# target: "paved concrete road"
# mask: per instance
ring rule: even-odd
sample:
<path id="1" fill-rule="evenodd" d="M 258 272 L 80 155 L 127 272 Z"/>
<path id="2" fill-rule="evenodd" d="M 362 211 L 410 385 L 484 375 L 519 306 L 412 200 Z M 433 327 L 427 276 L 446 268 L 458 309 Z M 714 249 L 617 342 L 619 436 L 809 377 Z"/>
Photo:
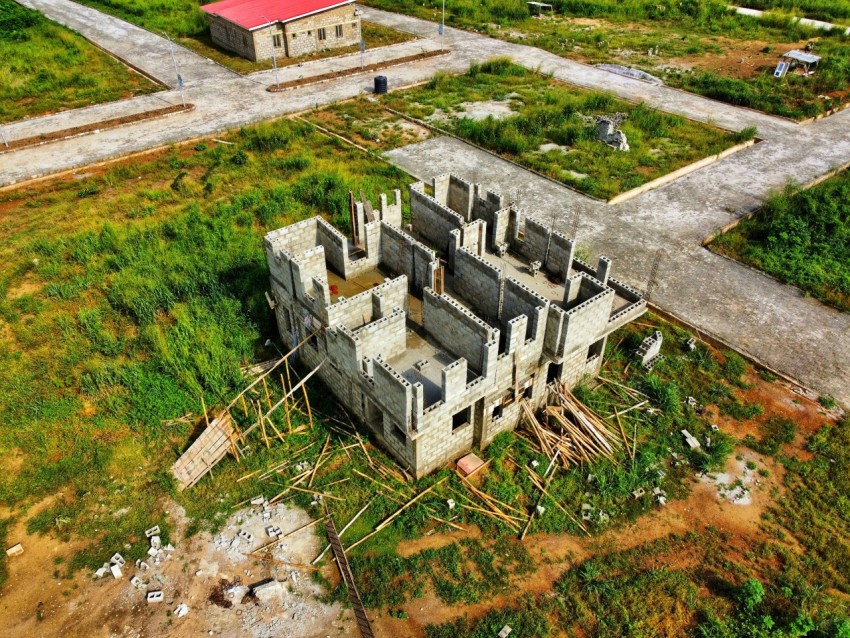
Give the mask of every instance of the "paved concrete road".
<path id="1" fill-rule="evenodd" d="M 652 301 L 662 308 L 770 366 L 823 393 L 829 393 L 845 405 L 850 404 L 850 315 L 838 312 L 769 277 L 700 247 L 701 240 L 734 219 L 738 211 L 755 203 L 772 188 L 783 186 L 789 174 L 782 161 L 772 159 L 770 144 L 763 143 L 665 187 L 614 207 L 599 203 L 455 139 L 440 137 L 386 153 L 389 159 L 421 180 L 449 170 L 507 194 L 516 194 L 524 212 L 548 220 L 554 214 L 557 228 L 568 233 L 574 211 L 580 211 L 579 247 L 589 249 L 595 260 L 601 253 L 612 258 L 614 276 L 644 290 L 656 249 L 665 249 Z M 801 166 L 799 175 L 809 178 L 830 169 L 830 154 L 822 153 L 820 161 Z M 803 153 L 806 149 L 794 147 L 781 153 Z M 850 140 L 845 140 L 844 153 L 850 158 Z M 814 149 L 821 143 L 815 139 L 808 142 Z"/>
<path id="2" fill-rule="evenodd" d="M 565 226 L 574 210 L 583 211 L 579 242 L 614 258 L 617 275 L 640 287 L 644 286 L 655 249 L 662 246 L 666 251 L 654 300 L 664 308 L 772 366 L 850 406 L 850 317 L 801 296 L 799 291 L 699 248 L 700 241 L 792 178 L 804 182 L 850 160 L 850 110 L 806 127 L 778 118 L 726 105 L 672 89 L 618 76 L 526 46 L 516 45 L 448 28 L 445 41 L 453 54 L 397 67 L 386 72 L 394 88 L 426 80 L 439 70 L 463 71 L 470 63 L 501 55 L 579 85 L 609 90 L 625 98 L 645 101 L 659 108 L 734 129 L 755 125 L 765 142 L 665 187 L 615 207 L 600 204 L 453 140 L 437 139 L 390 153 L 391 158 L 420 178 L 451 170 L 507 191 L 517 188 L 526 211 L 545 217 L 555 211 L 558 223 Z M 197 106 L 193 112 L 115 129 L 96 135 L 0 155 L 0 185 L 84 165 L 352 97 L 368 89 L 372 76 L 356 76 L 276 94 L 265 92 L 266 76 L 240 77 L 181 47 L 174 47 L 189 100 Z M 67 0 L 22 0 L 172 86 L 174 74 L 167 40 Z M 438 38 L 434 23 L 366 8 L 365 18 L 430 38 Z"/>

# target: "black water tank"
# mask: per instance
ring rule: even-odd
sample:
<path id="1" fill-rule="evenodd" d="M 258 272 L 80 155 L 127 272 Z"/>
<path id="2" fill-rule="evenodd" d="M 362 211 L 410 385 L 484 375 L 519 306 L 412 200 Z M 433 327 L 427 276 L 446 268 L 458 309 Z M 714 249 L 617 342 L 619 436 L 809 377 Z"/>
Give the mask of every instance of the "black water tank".
<path id="1" fill-rule="evenodd" d="M 387 93 L 387 76 L 380 75 L 375 77 L 374 82 L 374 93 L 378 95 L 385 94 Z"/>

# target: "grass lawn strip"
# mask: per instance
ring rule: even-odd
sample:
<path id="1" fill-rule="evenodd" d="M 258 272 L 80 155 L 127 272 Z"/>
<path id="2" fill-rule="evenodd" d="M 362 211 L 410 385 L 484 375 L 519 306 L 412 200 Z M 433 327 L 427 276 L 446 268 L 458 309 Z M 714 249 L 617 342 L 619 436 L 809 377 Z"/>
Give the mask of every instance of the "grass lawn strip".
<path id="1" fill-rule="evenodd" d="M 159 91 L 162 87 L 124 65 L 90 43 L 78 34 L 44 17 L 41 13 L 24 7 L 11 0 L 0 0 L 0 123 L 142 95 Z"/>

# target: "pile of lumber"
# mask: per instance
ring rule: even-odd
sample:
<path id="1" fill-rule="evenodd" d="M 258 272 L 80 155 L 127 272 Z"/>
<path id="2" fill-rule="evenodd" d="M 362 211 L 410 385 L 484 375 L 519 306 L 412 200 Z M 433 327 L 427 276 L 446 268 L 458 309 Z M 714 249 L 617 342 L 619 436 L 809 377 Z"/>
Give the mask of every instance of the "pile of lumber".
<path id="1" fill-rule="evenodd" d="M 534 436 L 530 440 L 551 460 L 565 467 L 592 461 L 600 456 L 616 462 L 615 453 L 623 443 L 627 443 L 625 434 L 614 432 L 601 417 L 579 401 L 571 392 L 561 385 L 554 385 L 553 390 L 554 402 L 542 411 L 542 422 L 535 415 L 531 406 L 526 400 L 522 400 L 523 423 Z"/>

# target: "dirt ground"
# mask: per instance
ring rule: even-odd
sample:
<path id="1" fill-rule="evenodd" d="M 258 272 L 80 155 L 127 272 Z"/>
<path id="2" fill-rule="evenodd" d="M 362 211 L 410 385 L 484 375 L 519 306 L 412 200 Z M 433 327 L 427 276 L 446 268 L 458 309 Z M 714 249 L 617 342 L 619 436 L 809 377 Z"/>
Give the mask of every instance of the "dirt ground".
<path id="1" fill-rule="evenodd" d="M 61 542 L 49 536 L 27 536 L 24 521 L 18 521 L 9 529 L 8 544 L 22 542 L 25 554 L 9 559 L 9 581 L 0 594 L 0 636 L 93 636 L 126 637 L 219 635 L 223 636 L 316 638 L 357 634 L 351 610 L 322 602 L 323 589 L 310 578 L 310 571 L 273 562 L 261 562 L 244 555 L 269 542 L 265 527 L 276 524 L 286 534 L 314 520 L 308 511 L 273 505 L 267 521 L 260 506 L 250 506 L 232 515 L 219 534 L 201 533 L 185 541 L 186 520 L 182 509 L 173 504 L 168 508 L 174 529 L 174 551 L 160 552 L 158 566 L 152 558 L 148 571 L 126 564 L 121 580 L 108 575 L 98 580 L 89 572 L 79 572 L 72 580 L 62 580 L 63 563 L 84 545 L 84 541 Z M 783 467 L 775 460 L 740 446 L 731 456 L 723 472 L 695 477 L 688 499 L 668 502 L 630 524 L 594 537 L 532 535 L 525 541 L 539 568 L 518 583 L 512 592 L 473 606 L 446 606 L 432 590 L 403 606 L 407 619 L 392 618 L 383 611 L 370 611 L 376 636 L 423 637 L 427 624 L 448 622 L 464 615 L 475 617 L 514 601 L 519 594 L 547 592 L 563 572 L 596 554 L 632 548 L 667 536 L 713 527 L 730 533 L 735 542 L 744 545 L 767 538 L 760 525 L 763 513 L 783 492 Z M 835 417 L 797 387 L 752 376 L 741 400 L 763 405 L 766 414 L 742 423 L 718 415 L 715 407 L 707 408 L 720 428 L 741 439 L 747 434 L 758 436 L 760 422 L 774 415 L 791 417 L 800 425 L 797 440 L 783 448 L 782 453 L 807 458 L 803 444 L 808 435 Z M 271 555 L 278 562 L 308 564 L 321 552 L 320 543 L 311 526 L 285 539 Z M 482 535 L 474 525 L 465 532 L 430 532 L 414 542 L 404 542 L 396 549 L 402 557 Z M 246 597 L 249 587 L 271 579 L 282 582 L 281 592 L 261 603 Z M 147 604 L 144 590 L 136 589 L 129 581 L 138 574 L 151 590 L 162 590 L 164 602 Z M 127 548 L 103 548 L 104 561 Z M 29 510 L 29 517 L 51 504 L 48 498 Z M 332 581 L 339 580 L 334 567 L 326 567 L 323 575 Z M 248 531 L 254 539 L 233 543 L 240 531 Z M 180 603 L 190 608 L 183 618 L 174 613 Z M 687 563 L 688 556 L 663 559 Z M 218 605 L 209 598 L 218 590 Z"/>
<path id="2" fill-rule="evenodd" d="M 85 544 L 83 540 L 66 543 L 47 537 L 28 537 L 24 522 L 17 522 L 9 532 L 9 542 L 22 542 L 25 553 L 9 560 L 9 580 L 0 596 L 0 636 L 126 637 L 183 636 L 215 635 L 222 636 L 314 638 L 351 634 L 352 614 L 340 606 L 321 603 L 322 587 L 313 581 L 309 570 L 280 563 L 309 564 L 321 551 L 319 538 L 308 528 L 283 540 L 270 555 L 276 562 L 259 561 L 244 555 L 271 541 L 265 530 L 270 525 L 277 525 L 285 533 L 298 529 L 313 520 L 307 512 L 281 505 L 271 506 L 269 520 L 264 520 L 261 507 L 250 507 L 233 514 L 219 534 L 201 533 L 187 541 L 183 538 L 186 522 L 182 509 L 173 504 L 168 510 L 175 529 L 174 551 L 161 551 L 157 558 L 147 559 L 148 569 L 137 567 L 128 561 L 119 580 L 107 575 L 99 579 L 89 572 L 80 572 L 71 580 L 61 580 L 56 558 L 68 559 Z M 251 586 L 272 579 L 281 581 L 280 591 L 261 603 L 246 597 Z M 165 595 L 162 602 L 146 603 L 146 592 L 160 590 Z M 127 548 L 103 548 L 104 561 Z M 137 589 L 129 580 L 136 575 L 146 584 L 146 589 Z M 175 612 L 180 604 L 188 606 L 188 613 L 180 618 Z M 33 514 L 50 504 L 48 499 L 29 511 Z M 254 536 L 250 541 L 237 537 L 242 530 Z M 215 602 L 210 599 L 216 592 L 220 593 Z"/>

